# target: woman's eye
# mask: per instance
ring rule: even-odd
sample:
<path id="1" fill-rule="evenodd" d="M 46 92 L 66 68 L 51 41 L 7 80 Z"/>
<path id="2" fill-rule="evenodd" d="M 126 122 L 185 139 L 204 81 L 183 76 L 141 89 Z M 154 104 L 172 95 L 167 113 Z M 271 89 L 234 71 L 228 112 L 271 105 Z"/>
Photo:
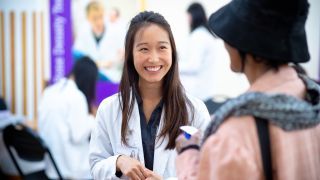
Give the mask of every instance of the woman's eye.
<path id="1" fill-rule="evenodd" d="M 161 46 L 160 49 L 167 49 L 167 47 L 165 46 Z"/>
<path id="2" fill-rule="evenodd" d="M 149 49 L 145 48 L 142 48 L 138 51 L 147 51 Z"/>

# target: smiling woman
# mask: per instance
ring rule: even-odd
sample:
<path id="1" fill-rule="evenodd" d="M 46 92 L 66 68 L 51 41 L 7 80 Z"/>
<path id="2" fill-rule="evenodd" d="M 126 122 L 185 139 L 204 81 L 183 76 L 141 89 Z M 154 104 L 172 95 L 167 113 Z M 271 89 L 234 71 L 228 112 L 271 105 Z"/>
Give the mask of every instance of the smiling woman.
<path id="1" fill-rule="evenodd" d="M 125 45 L 125 58 L 122 78 L 120 84 L 120 93 L 105 99 L 100 105 L 97 114 L 97 124 L 91 137 L 90 156 L 91 171 L 95 179 L 113 179 L 129 177 L 131 179 L 145 179 L 149 177 L 156 179 L 166 178 L 175 176 L 174 160 L 176 155 L 175 148 L 175 139 L 180 133 L 179 127 L 185 125 L 191 125 L 203 130 L 206 126 L 210 119 L 209 114 L 203 102 L 195 98 L 186 95 L 180 81 L 178 73 L 178 63 L 175 42 L 169 25 L 162 15 L 152 12 L 141 12 L 131 20 L 130 26 L 126 36 Z"/>
<path id="2" fill-rule="evenodd" d="M 137 32 L 135 39 L 135 42 L 133 51 L 134 61 L 134 65 L 140 77 L 140 86 L 145 86 L 149 83 L 162 83 L 162 78 L 166 75 L 170 68 L 172 63 L 172 56 L 171 58 L 172 51 L 171 47 L 168 33 L 162 28 L 157 25 L 150 25 Z"/>

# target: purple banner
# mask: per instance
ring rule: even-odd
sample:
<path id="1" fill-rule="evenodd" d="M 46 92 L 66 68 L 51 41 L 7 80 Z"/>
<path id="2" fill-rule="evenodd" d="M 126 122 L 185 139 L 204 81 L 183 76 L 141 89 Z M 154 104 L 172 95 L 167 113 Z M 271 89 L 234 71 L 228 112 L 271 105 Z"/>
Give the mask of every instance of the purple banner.
<path id="1" fill-rule="evenodd" d="M 102 81 L 98 81 L 97 85 L 96 86 L 96 100 L 95 105 L 99 105 L 105 98 L 110 96 L 116 93 L 118 93 L 119 89 L 119 84 L 115 83 L 106 82 Z"/>
<path id="2" fill-rule="evenodd" d="M 50 28 L 51 46 L 50 50 L 51 56 L 51 76 L 50 83 L 56 83 L 59 79 L 63 77 L 68 73 L 69 73 L 72 67 L 72 56 L 71 52 L 72 42 L 71 19 L 71 4 L 70 0 L 50 0 Z"/>

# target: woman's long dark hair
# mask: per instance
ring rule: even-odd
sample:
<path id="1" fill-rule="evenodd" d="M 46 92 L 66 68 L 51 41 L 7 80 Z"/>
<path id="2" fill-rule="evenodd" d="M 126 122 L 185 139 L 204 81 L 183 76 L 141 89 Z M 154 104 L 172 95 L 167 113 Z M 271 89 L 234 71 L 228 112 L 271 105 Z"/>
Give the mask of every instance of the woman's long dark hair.
<path id="1" fill-rule="evenodd" d="M 74 76 L 75 82 L 79 90 L 85 95 L 88 106 L 88 110 L 90 114 L 92 111 L 91 107 L 94 100 L 95 100 L 96 84 L 97 79 L 98 75 L 98 70 L 97 66 L 93 60 L 92 60 L 88 57 L 83 57 L 76 61 L 76 62 L 70 74 Z"/>
<path id="2" fill-rule="evenodd" d="M 200 3 L 193 3 L 188 7 L 187 11 L 191 16 L 191 32 L 192 32 L 197 28 L 201 26 L 205 27 L 211 34 L 213 34 L 209 28 L 208 23 L 207 17 L 205 11 L 203 7 Z"/>
<path id="3" fill-rule="evenodd" d="M 163 86 L 162 86 L 164 109 L 164 122 L 159 135 L 161 137 L 169 136 L 169 142 L 165 149 L 171 149 L 175 148 L 175 140 L 180 132 L 179 127 L 183 125 L 187 125 L 189 121 L 188 110 L 192 112 L 191 118 L 193 118 L 194 107 L 186 96 L 178 75 L 178 67 L 176 47 L 172 32 L 170 26 L 164 18 L 163 16 L 157 13 L 144 11 L 138 14 L 131 20 L 130 25 L 125 38 L 125 58 L 122 77 L 121 79 L 120 86 L 119 100 L 122 112 L 121 140 L 125 144 L 127 144 L 126 137 L 128 127 L 128 123 L 131 116 L 136 98 L 133 92 L 133 88 L 138 88 L 139 76 L 134 66 L 133 53 L 134 39 L 137 32 L 142 28 L 152 25 L 156 25 L 164 29 L 168 33 L 172 50 L 172 65 L 167 73 L 164 77 Z"/>

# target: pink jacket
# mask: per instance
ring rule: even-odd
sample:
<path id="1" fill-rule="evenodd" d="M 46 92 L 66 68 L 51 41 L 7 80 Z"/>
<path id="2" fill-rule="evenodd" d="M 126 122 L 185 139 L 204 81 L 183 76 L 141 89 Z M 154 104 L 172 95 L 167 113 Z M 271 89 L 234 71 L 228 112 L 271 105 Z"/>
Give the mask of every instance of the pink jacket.
<path id="1" fill-rule="evenodd" d="M 232 117 L 226 120 L 219 128 L 217 132 L 209 137 L 204 144 L 200 152 L 195 150 L 187 150 L 177 157 L 176 162 L 177 175 L 179 179 L 216 179 L 220 180 L 227 179 L 243 179 L 247 180 L 254 179 L 265 179 L 263 169 L 257 132 L 254 118 L 250 116 L 244 116 L 239 118 Z M 313 180 L 320 179 L 320 125 L 310 129 L 291 132 L 286 132 L 276 126 L 270 125 L 270 135 L 272 159 L 273 179 L 304 180 Z M 249 91 L 256 91 L 268 93 L 283 93 L 300 98 L 304 98 L 305 90 L 304 83 L 300 80 L 295 71 L 291 67 L 285 66 L 280 68 L 278 72 L 270 71 L 266 73 L 252 84 Z"/>

